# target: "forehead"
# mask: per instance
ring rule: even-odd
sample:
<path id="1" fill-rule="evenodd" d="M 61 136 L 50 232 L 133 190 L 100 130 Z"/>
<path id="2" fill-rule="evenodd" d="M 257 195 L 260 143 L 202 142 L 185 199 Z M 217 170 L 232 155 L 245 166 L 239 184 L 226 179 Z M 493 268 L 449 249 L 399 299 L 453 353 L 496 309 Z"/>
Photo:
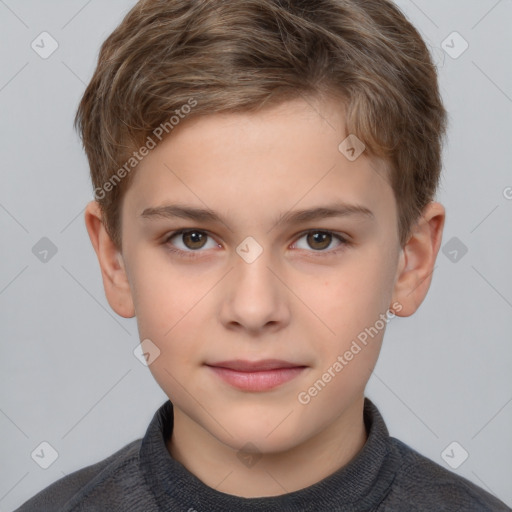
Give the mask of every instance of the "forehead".
<path id="1" fill-rule="evenodd" d="M 346 145 L 339 146 L 349 135 L 345 128 L 342 105 L 334 100 L 315 101 L 299 98 L 262 111 L 210 115 L 186 120 L 140 162 L 126 196 L 127 207 L 139 215 L 147 208 L 160 206 L 175 200 L 248 219 L 267 214 L 273 218 L 296 205 L 305 208 L 312 204 L 342 202 L 365 206 L 372 210 L 393 209 L 395 205 L 384 162 L 369 158 L 364 151 L 354 162 L 347 158 Z"/>

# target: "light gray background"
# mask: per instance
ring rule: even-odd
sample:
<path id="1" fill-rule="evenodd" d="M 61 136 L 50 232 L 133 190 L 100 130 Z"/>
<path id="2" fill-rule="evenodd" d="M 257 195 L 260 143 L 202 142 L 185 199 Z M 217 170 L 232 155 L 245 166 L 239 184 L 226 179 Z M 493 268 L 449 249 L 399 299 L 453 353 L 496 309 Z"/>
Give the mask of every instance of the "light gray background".
<path id="1" fill-rule="evenodd" d="M 10 511 L 54 481 L 71 472 L 105 458 L 135 438 L 142 437 L 155 409 L 167 399 L 148 371 L 132 354 L 139 340 L 135 321 L 116 317 L 106 302 L 97 261 L 85 229 L 82 210 L 92 196 L 86 159 L 72 125 L 77 104 L 93 71 L 100 45 L 135 1 L 131 0 L 0 1 L 0 137 L 2 148 L 0 201 L 1 251 L 0 286 L 1 341 L 2 345 L 0 407 L 0 511 Z M 438 198 L 448 210 L 443 245 L 456 236 L 469 250 L 456 263 L 440 252 L 429 295 L 414 317 L 390 321 L 381 357 L 366 392 L 381 410 L 392 434 L 448 469 L 440 454 L 454 440 L 469 452 L 469 457 L 456 471 L 512 505 L 512 387 L 511 383 L 512 343 L 512 235 L 512 172 L 512 69 L 510 63 L 512 44 L 512 0 L 399 0 L 399 5 L 428 41 L 439 68 L 442 93 L 451 116 L 448 143 L 444 159 L 444 176 Z M 31 453 L 44 440 L 57 450 L 59 458 L 45 471 L 31 459 Z M 30 46 L 42 31 L 50 32 L 60 46 L 48 59 L 42 59 Z M 442 42 L 455 30 L 470 44 L 468 50 L 455 60 L 442 50 Z M 49 237 L 59 251 L 44 264 L 31 251 L 40 238 Z"/>

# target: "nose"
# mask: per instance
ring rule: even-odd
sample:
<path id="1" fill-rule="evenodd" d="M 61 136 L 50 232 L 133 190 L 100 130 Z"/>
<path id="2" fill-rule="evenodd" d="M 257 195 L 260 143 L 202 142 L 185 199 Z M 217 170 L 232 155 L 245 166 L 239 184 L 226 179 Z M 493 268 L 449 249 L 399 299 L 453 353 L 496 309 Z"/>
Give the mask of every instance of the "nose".
<path id="1" fill-rule="evenodd" d="M 263 252 L 256 260 L 249 263 L 242 258 L 234 254 L 234 269 L 228 274 L 223 293 L 223 301 L 220 313 L 221 321 L 227 329 L 245 331 L 253 335 L 260 334 L 267 331 L 272 332 L 282 329 L 290 323 L 289 292 L 279 276 L 279 272 L 267 252 Z"/>

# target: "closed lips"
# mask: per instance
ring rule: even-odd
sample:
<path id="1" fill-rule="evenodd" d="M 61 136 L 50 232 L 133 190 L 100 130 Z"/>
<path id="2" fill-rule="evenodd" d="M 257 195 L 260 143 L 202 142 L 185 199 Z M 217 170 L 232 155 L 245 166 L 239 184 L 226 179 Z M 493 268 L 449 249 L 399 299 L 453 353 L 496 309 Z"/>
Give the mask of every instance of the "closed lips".
<path id="1" fill-rule="evenodd" d="M 238 360 L 225 361 L 208 364 L 206 365 L 209 366 L 241 372 L 249 372 L 270 371 L 280 369 L 306 367 L 303 365 L 286 361 L 273 359 L 269 359 L 267 360 L 254 361 Z"/>

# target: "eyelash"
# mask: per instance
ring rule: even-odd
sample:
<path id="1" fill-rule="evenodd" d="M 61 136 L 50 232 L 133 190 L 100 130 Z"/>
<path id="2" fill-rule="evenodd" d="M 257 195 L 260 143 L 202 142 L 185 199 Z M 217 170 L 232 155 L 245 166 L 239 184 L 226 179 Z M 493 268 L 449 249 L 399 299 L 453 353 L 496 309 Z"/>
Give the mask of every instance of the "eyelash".
<path id="1" fill-rule="evenodd" d="M 332 231 L 319 229 L 311 229 L 303 232 L 297 236 L 296 241 L 300 240 L 304 236 L 311 233 L 322 233 L 330 235 L 339 240 L 340 244 L 336 249 L 332 250 L 315 251 L 313 250 L 307 252 L 313 252 L 316 257 L 325 257 L 335 255 L 341 252 L 352 244 L 344 237 Z M 163 242 L 167 249 L 169 251 L 183 257 L 192 259 L 201 257 L 201 250 L 193 250 L 185 251 L 173 247 L 170 243 L 171 239 L 178 235 L 191 232 L 198 232 L 207 235 L 208 237 L 215 238 L 206 231 L 193 228 L 185 228 L 173 232 L 168 235 Z"/>

